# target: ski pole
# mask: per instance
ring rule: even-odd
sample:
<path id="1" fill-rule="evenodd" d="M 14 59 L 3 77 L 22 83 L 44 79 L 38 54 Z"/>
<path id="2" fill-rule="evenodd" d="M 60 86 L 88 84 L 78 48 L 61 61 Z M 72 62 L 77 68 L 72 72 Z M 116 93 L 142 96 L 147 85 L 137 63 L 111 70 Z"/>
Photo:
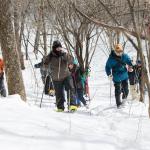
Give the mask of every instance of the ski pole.
<path id="1" fill-rule="evenodd" d="M 68 112 L 70 112 L 70 90 L 69 88 L 68 95 Z"/>
<path id="2" fill-rule="evenodd" d="M 40 107 L 41 109 L 43 98 L 44 92 L 45 90 L 46 82 L 48 75 L 46 75 L 44 86 L 41 99 L 40 103 Z"/>

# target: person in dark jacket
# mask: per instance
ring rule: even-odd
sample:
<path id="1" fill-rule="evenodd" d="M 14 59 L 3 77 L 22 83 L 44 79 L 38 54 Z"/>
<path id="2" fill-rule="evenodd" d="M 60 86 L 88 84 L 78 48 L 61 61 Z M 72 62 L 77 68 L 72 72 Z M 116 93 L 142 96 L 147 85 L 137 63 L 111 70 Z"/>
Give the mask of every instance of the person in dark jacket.
<path id="1" fill-rule="evenodd" d="M 68 65 L 69 64 L 73 62 L 73 57 L 67 53 L 63 52 L 61 43 L 59 42 L 61 41 L 54 41 L 53 43 L 52 50 L 49 54 L 44 61 L 44 64 L 48 65 L 50 68 L 55 90 L 56 98 L 57 111 L 59 112 L 64 111 L 65 107 L 64 106 L 65 99 L 64 101 L 64 90 L 68 91 L 67 92 L 67 100 L 69 108 L 68 109 L 72 111 L 77 109 L 76 105 L 75 94 L 75 89 L 73 83 L 73 78 L 72 80 L 71 74 L 69 70 Z"/>
<path id="2" fill-rule="evenodd" d="M 123 48 L 121 44 L 116 44 L 115 47 L 115 49 L 111 51 L 111 53 L 106 63 L 105 69 L 106 71 L 107 76 L 111 79 L 109 80 L 113 79 L 114 84 L 115 88 L 115 92 L 116 104 L 118 108 L 121 106 L 123 101 L 121 101 L 121 93 L 123 93 L 122 98 L 122 99 L 126 99 L 128 95 L 129 90 L 128 89 L 128 72 L 126 66 L 127 65 L 132 66 L 132 64 L 131 60 L 127 54 L 123 53 Z"/>
<path id="3" fill-rule="evenodd" d="M 43 82 L 44 83 L 45 83 L 45 79 L 47 74 L 47 69 L 48 69 L 43 63 L 43 58 L 42 58 L 41 62 L 38 63 L 33 66 L 36 68 L 40 68 L 41 77 Z"/>
<path id="4" fill-rule="evenodd" d="M 84 69 L 83 71 L 82 67 L 76 66 L 78 65 L 71 63 L 73 64 L 69 64 L 69 69 L 72 74 L 72 77 L 73 79 L 76 92 L 76 98 L 77 104 L 78 106 L 82 105 L 79 103 L 82 102 L 85 107 L 88 108 L 88 106 L 84 97 L 84 93 L 85 89 L 84 91 L 85 87 L 85 83 L 82 82 L 82 79 L 84 75 Z"/>
<path id="5" fill-rule="evenodd" d="M 133 64 L 136 64 L 132 66 L 134 67 L 130 67 L 129 65 L 128 70 L 129 79 L 130 87 L 130 93 L 132 97 L 132 100 L 136 99 L 139 100 L 139 92 L 138 85 L 140 88 L 141 84 L 140 86 L 141 82 L 141 76 L 142 72 L 141 67 L 141 62 L 142 61 L 138 60 Z"/>
<path id="6" fill-rule="evenodd" d="M 45 64 L 44 66 L 43 59 L 45 58 L 42 58 L 41 62 L 34 65 L 35 68 L 40 68 L 41 77 L 44 85 L 44 92 L 46 95 L 53 96 L 55 95 L 55 92 L 53 82 L 50 75 L 50 71 L 47 69 L 49 69 Z"/>

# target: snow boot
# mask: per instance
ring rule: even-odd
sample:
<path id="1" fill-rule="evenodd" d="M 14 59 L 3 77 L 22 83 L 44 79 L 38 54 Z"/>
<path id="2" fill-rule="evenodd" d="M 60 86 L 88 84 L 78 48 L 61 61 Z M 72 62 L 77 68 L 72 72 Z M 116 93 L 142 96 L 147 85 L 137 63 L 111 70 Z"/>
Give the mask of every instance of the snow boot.
<path id="1" fill-rule="evenodd" d="M 62 109 L 57 109 L 56 112 L 64 112 L 64 110 Z"/>
<path id="2" fill-rule="evenodd" d="M 77 109 L 78 107 L 74 105 L 71 105 L 69 109 L 72 113 L 73 112 L 77 111 Z"/>

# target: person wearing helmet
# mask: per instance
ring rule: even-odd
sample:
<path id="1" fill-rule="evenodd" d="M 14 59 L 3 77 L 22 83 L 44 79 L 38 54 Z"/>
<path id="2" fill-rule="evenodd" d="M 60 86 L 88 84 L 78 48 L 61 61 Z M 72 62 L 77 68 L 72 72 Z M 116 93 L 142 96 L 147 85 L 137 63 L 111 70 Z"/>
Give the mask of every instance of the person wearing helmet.
<path id="1" fill-rule="evenodd" d="M 123 93 L 122 95 L 122 99 L 124 99 L 124 101 L 127 97 L 129 92 L 128 87 L 128 72 L 126 66 L 127 65 L 132 66 L 132 63 L 130 57 L 126 54 L 124 53 L 123 48 L 121 44 L 116 44 L 114 50 L 112 50 L 106 63 L 105 69 L 106 73 L 110 80 L 113 80 L 115 88 L 115 96 L 117 108 L 121 108 L 120 107 L 124 102 L 123 100 L 121 101 L 121 93 Z"/>
<path id="2" fill-rule="evenodd" d="M 55 91 L 56 99 L 57 111 L 59 112 L 64 111 L 65 107 L 64 106 L 65 99 L 64 98 L 64 89 L 67 91 L 68 107 L 70 111 L 74 111 L 77 109 L 75 95 L 75 90 L 72 77 L 71 78 L 71 74 L 68 68 L 68 64 L 73 63 L 73 57 L 67 53 L 62 50 L 62 46 L 60 42 L 60 41 L 56 40 L 58 41 L 54 41 L 52 46 L 52 50 L 46 58 L 45 57 L 44 64 L 45 64 L 49 66 L 51 71 L 51 75 L 53 80 Z"/>

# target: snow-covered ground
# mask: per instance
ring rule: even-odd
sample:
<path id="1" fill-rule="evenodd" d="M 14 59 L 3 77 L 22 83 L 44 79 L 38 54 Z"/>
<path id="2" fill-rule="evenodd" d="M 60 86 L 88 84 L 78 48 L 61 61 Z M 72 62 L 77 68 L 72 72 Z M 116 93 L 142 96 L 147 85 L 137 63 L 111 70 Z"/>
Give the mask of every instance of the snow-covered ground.
<path id="1" fill-rule="evenodd" d="M 105 74 L 104 68 L 107 57 L 99 49 L 95 55 L 91 65 L 90 88 L 90 92 L 92 100 L 90 104 L 90 110 L 87 111 L 85 108 L 80 108 L 77 112 L 72 114 L 68 113 L 61 113 L 55 112 L 55 99 L 44 95 L 43 99 L 42 108 L 39 107 L 42 95 L 43 87 L 40 77 L 40 73 L 38 69 L 34 70 L 30 61 L 26 62 L 26 69 L 23 73 L 27 96 L 27 103 L 23 102 L 18 95 L 9 96 L 6 98 L 0 98 L 0 149 L 3 150 L 70 150 L 150 150 L 150 119 L 148 118 L 147 105 L 141 103 L 137 101 L 134 101 L 127 104 L 125 108 L 118 110 L 115 108 L 114 89 L 112 85 L 112 97 L 110 100 L 110 83 Z M 35 63 L 33 55 L 30 59 Z M 39 60 L 35 62 L 41 61 Z"/>

